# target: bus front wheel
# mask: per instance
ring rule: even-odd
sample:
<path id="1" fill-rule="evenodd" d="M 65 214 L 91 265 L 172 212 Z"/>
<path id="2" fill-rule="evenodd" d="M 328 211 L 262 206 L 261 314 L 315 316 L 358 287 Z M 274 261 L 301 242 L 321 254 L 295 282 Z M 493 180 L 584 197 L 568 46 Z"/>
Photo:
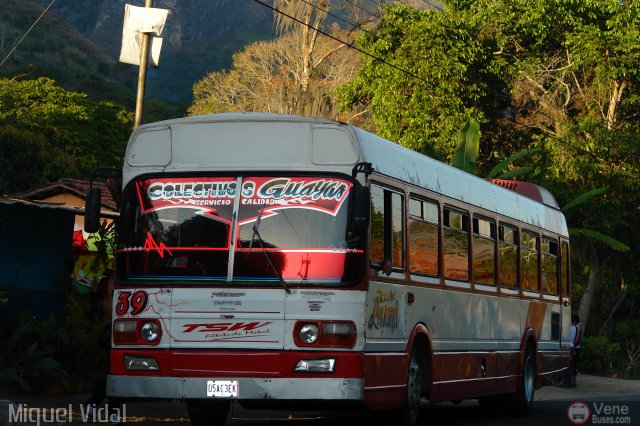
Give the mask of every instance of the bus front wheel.
<path id="1" fill-rule="evenodd" d="M 192 426 L 222 426 L 226 423 L 231 403 L 232 402 L 223 400 L 222 401 L 200 400 L 191 400 L 186 402 L 187 409 Z"/>
<path id="2" fill-rule="evenodd" d="M 407 376 L 407 383 L 404 404 L 399 408 L 392 411 L 393 424 L 401 426 L 414 426 L 417 424 L 421 406 L 421 397 L 424 392 L 423 388 L 426 384 L 423 379 L 424 372 L 424 366 L 417 350 L 413 348 L 409 364 Z"/>

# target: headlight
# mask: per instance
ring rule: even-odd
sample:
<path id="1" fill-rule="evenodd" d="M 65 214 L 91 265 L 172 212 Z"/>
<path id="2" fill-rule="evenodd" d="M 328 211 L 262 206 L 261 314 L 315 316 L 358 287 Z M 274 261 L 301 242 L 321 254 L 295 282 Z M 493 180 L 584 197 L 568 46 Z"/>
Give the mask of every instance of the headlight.
<path id="1" fill-rule="evenodd" d="M 141 335 L 144 340 L 150 342 L 156 341 L 159 337 L 159 329 L 158 325 L 154 322 L 146 322 L 141 328 Z"/>
<path id="2" fill-rule="evenodd" d="M 357 330 L 354 322 L 347 320 L 335 320 L 331 321 L 319 320 L 315 321 L 306 319 L 297 321 L 293 329 L 293 335 L 294 343 L 300 347 L 321 347 L 344 348 L 351 348 L 355 346 L 357 335 Z"/>
<path id="3" fill-rule="evenodd" d="M 305 324 L 300 327 L 299 336 L 302 341 L 307 344 L 312 344 L 317 341 L 319 336 L 319 332 L 318 327 L 314 324 Z"/>

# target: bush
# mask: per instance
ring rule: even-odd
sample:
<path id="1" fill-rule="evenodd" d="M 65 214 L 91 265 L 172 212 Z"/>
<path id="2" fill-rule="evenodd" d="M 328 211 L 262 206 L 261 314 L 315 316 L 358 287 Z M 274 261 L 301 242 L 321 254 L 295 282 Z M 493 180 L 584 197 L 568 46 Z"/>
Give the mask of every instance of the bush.
<path id="1" fill-rule="evenodd" d="M 583 373 L 587 373 L 606 376 L 611 376 L 615 375 L 614 362 L 620 350 L 620 344 L 616 343 L 610 342 L 608 338 L 604 336 L 592 336 L 583 338 L 581 342 L 581 351 L 579 361 L 579 371 Z"/>
<path id="2" fill-rule="evenodd" d="M 0 378 L 16 383 L 26 390 L 31 390 L 33 385 L 55 379 L 66 379 L 67 375 L 56 358 L 58 358 L 60 348 L 67 342 L 65 333 L 57 324 L 56 320 L 52 317 L 45 320 L 38 320 L 29 312 L 23 312 L 14 321 L 11 328 L 11 333 L 4 339 L 0 339 Z"/>

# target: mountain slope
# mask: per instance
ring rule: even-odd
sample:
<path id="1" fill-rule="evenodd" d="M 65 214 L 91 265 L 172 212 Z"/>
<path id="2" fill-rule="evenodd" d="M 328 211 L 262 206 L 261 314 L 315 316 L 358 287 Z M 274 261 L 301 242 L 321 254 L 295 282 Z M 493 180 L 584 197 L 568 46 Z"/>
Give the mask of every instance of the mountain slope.
<path id="1" fill-rule="evenodd" d="M 154 0 L 153 7 L 171 9 L 165 29 L 159 70 L 150 70 L 147 88 L 147 96 L 187 103 L 191 101 L 192 85 L 210 71 L 230 67 L 232 53 L 242 49 L 245 45 L 254 41 L 273 37 L 272 25 L 273 17 L 269 9 L 249 0 Z M 144 0 L 58 0 L 50 11 L 72 25 L 106 53 L 112 61 L 117 61 L 120 53 L 124 10 L 125 3 L 144 7 Z M 51 0 L 35 0 L 42 6 L 48 5 Z M 136 72 L 138 67 L 125 65 Z"/>
<path id="2" fill-rule="evenodd" d="M 0 75 L 12 78 L 33 78 L 45 76 L 55 79 L 68 90 L 85 92 L 97 99 L 107 99 L 126 103 L 134 96 L 125 84 L 134 74 L 119 64 L 65 21 L 48 12 L 27 35 L 0 69 Z M 0 16 L 0 56 L 4 59 L 42 12 L 43 8 L 31 1 L 19 0 L 3 0 L 3 12 Z"/>

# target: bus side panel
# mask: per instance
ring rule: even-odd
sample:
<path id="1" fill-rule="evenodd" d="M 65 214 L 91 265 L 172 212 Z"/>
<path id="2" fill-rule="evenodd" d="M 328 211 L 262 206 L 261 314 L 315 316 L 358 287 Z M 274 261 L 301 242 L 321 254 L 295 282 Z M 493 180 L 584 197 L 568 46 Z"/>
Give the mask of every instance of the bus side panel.
<path id="1" fill-rule="evenodd" d="M 367 408 L 375 410 L 393 408 L 399 406 L 404 399 L 406 384 L 406 378 L 409 359 L 407 353 L 365 353 L 364 356 L 363 368 L 365 380 L 364 395 L 364 404 Z"/>
<path id="2" fill-rule="evenodd" d="M 440 377 L 456 377 L 456 379 L 448 380 L 440 380 L 434 384 L 429 399 L 433 401 L 441 401 L 474 398 L 491 395 L 515 392 L 517 388 L 518 378 L 513 372 L 518 370 L 520 363 L 520 354 L 516 352 L 467 352 L 463 353 L 437 353 L 433 355 L 434 372 L 438 372 Z M 491 377 L 482 371 L 492 371 Z"/>
<path id="3" fill-rule="evenodd" d="M 522 341 L 525 330 L 532 329 L 538 351 L 538 385 L 542 384 L 542 378 L 551 378 L 561 373 L 568 363 L 567 352 L 560 349 L 560 336 L 564 331 L 554 330 L 553 316 L 560 314 L 561 304 L 532 299 L 498 296 L 497 291 L 484 293 L 454 289 L 448 286 L 405 286 L 372 281 L 367 302 L 367 363 L 365 396 L 367 400 L 385 399 L 390 400 L 403 396 L 397 387 L 406 385 L 406 363 L 400 365 L 391 358 L 394 352 L 405 353 L 410 331 L 416 324 L 425 324 L 433 340 L 431 375 L 432 386 L 430 400 L 461 399 L 516 392 L 521 380 L 522 354 L 524 349 Z M 381 368 L 387 373 L 381 376 L 370 373 L 371 368 Z M 412 294 L 413 303 L 407 303 L 408 293 Z"/>

